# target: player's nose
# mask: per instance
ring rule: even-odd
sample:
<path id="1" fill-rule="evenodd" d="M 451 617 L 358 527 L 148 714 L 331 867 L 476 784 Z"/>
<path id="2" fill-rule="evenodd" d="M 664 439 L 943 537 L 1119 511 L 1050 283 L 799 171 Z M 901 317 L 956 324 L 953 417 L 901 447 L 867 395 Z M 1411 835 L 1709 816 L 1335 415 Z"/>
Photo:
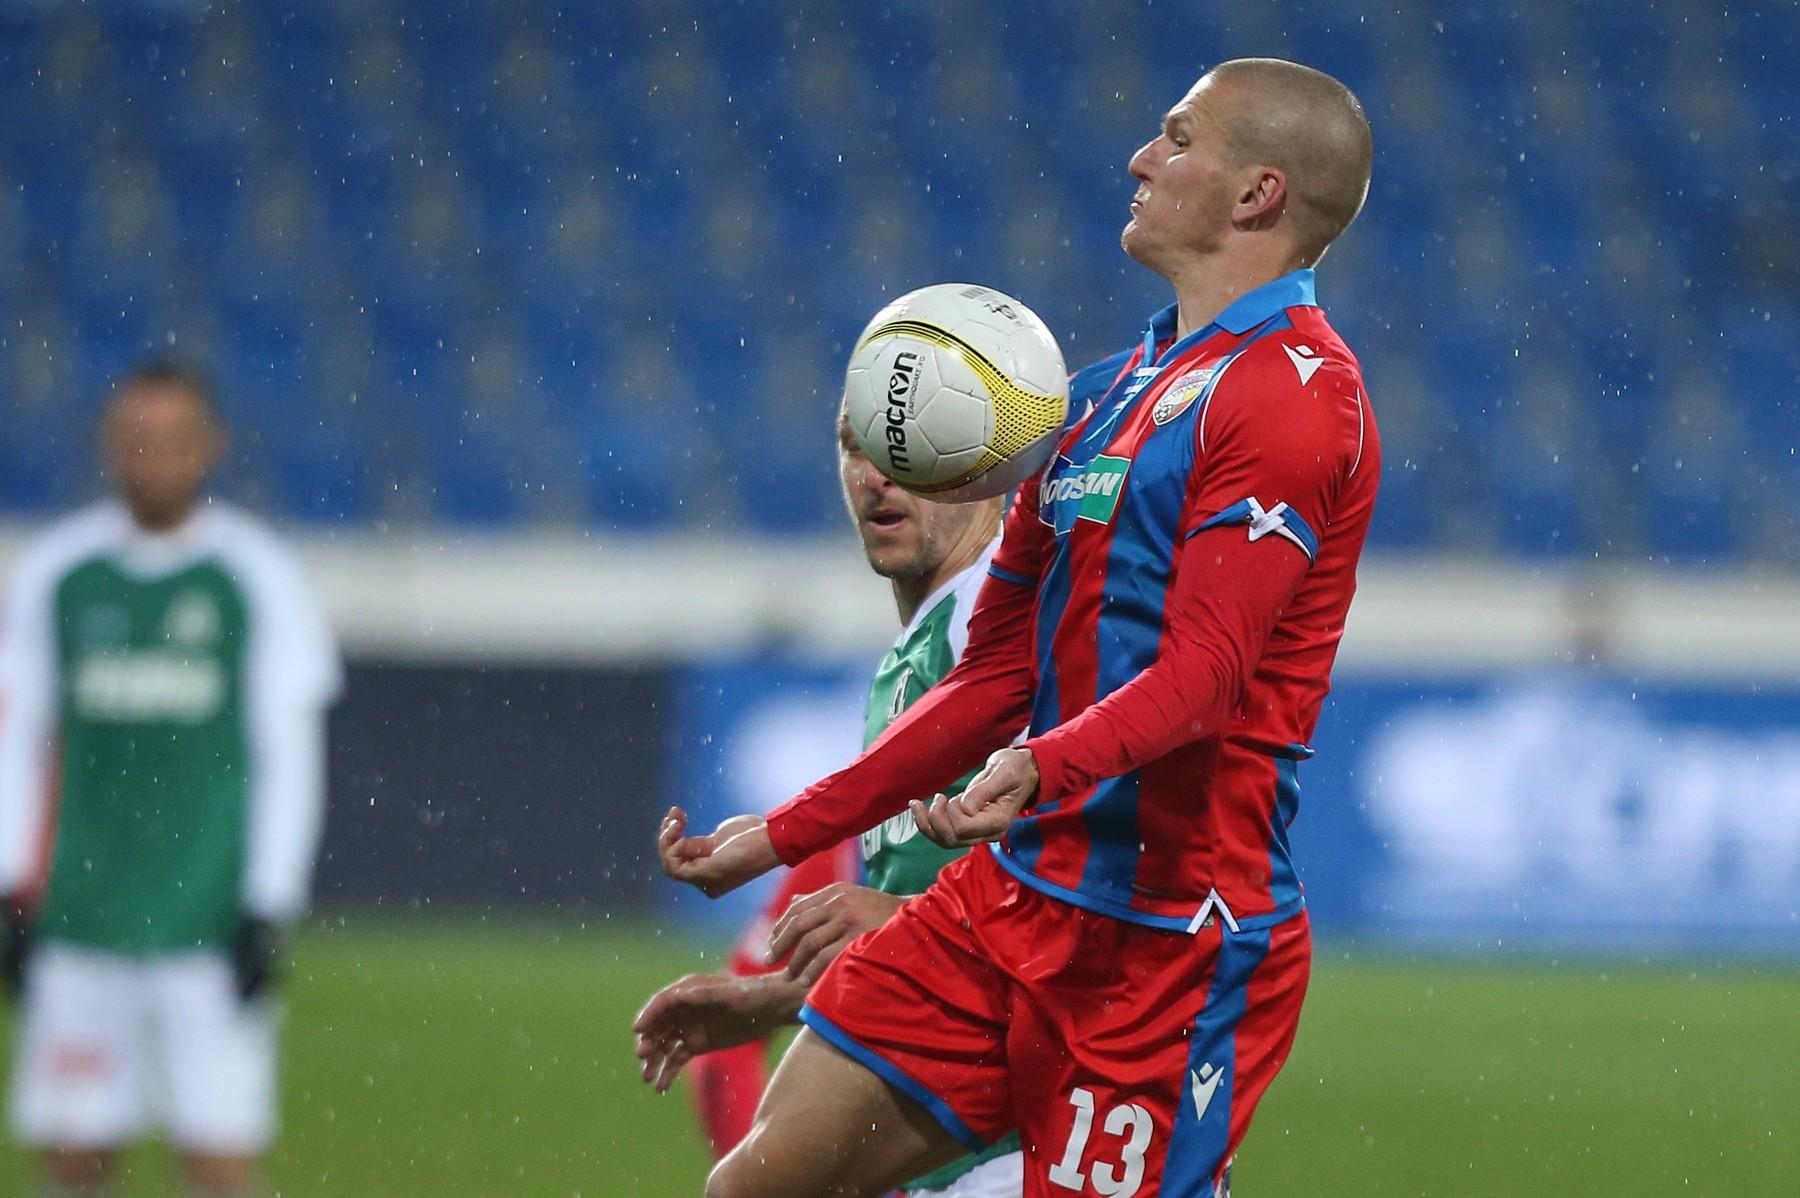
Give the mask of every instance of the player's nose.
<path id="1" fill-rule="evenodd" d="M 865 457 L 860 460 L 857 481 L 861 487 L 878 495 L 894 485 L 874 464 L 869 458 Z"/>
<path id="2" fill-rule="evenodd" d="M 1159 138 L 1148 141 L 1135 152 L 1128 163 L 1128 171 L 1137 179 L 1144 182 L 1150 182 L 1150 175 L 1158 157 Z"/>

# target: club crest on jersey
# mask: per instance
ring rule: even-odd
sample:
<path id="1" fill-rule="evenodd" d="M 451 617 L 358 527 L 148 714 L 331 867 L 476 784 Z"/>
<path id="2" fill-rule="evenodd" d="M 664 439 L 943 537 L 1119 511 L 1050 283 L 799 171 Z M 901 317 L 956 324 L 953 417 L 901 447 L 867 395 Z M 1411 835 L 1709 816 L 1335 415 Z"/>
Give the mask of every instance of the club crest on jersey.
<path id="1" fill-rule="evenodd" d="M 1065 457 L 1059 458 L 1057 467 L 1047 475 L 1040 487 L 1040 520 L 1060 535 L 1070 533 L 1079 519 L 1104 525 L 1111 522 L 1123 492 L 1132 459 L 1101 454 L 1084 466 L 1076 466 Z"/>
<path id="2" fill-rule="evenodd" d="M 1153 421 L 1158 426 L 1169 423 L 1183 412 L 1199 397 L 1218 370 L 1218 364 L 1213 364 L 1190 372 L 1178 378 L 1156 402 L 1151 412 Z"/>

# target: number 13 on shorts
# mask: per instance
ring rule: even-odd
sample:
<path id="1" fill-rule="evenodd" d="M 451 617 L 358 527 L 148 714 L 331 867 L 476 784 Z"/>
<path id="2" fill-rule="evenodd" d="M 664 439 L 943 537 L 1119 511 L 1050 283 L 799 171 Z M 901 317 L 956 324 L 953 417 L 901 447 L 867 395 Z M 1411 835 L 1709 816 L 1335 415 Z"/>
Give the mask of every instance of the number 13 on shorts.
<path id="1" fill-rule="evenodd" d="M 1056 1157 L 1045 1173 L 1051 1192 L 1062 1191 L 1102 1198 L 1136 1198 L 1138 1194 L 1186 1198 L 1227 1198 L 1230 1154 L 1235 1145 L 1231 1143 L 1231 1088 L 1226 1069 L 1204 1062 L 1189 1070 L 1177 1098 L 1124 1097 L 1077 1086 L 1067 1094 L 1068 1129 Z"/>
<path id="2" fill-rule="evenodd" d="M 1155 1127 L 1149 1110 L 1141 1104 L 1127 1103 L 1110 1107 L 1103 1116 L 1103 1131 L 1109 1136 L 1123 1138 L 1117 1152 L 1118 1164 L 1103 1160 L 1098 1153 L 1083 1172 L 1082 1163 L 1093 1129 L 1096 1111 L 1094 1096 L 1090 1090 L 1078 1087 L 1068 1096 L 1075 1113 L 1068 1138 L 1060 1160 L 1049 1168 L 1047 1176 L 1053 1185 L 1081 1194 L 1093 1193 L 1103 1198 L 1130 1198 L 1138 1193 L 1144 1178 L 1146 1155 Z"/>

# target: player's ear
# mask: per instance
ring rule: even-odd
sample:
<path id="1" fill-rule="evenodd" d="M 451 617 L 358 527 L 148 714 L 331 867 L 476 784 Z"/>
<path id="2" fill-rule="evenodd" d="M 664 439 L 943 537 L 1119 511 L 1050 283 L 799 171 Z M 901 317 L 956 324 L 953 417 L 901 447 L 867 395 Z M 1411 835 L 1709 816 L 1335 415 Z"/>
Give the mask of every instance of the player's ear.
<path id="1" fill-rule="evenodd" d="M 1285 174 L 1279 167 L 1264 165 L 1252 167 L 1232 213 L 1234 224 L 1247 230 L 1267 228 L 1283 212 L 1287 197 Z"/>

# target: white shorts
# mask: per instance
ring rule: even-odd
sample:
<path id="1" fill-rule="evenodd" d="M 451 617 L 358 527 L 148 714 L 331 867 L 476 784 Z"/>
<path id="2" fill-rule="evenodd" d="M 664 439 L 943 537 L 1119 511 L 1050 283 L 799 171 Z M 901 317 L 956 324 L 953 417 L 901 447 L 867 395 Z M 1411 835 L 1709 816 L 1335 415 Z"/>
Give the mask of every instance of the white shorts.
<path id="1" fill-rule="evenodd" d="M 907 1198 L 1020 1198 L 1023 1192 L 1024 1169 L 1022 1152 L 1013 1152 L 983 1163 L 942 1189 L 906 1191 Z"/>
<path id="2" fill-rule="evenodd" d="M 180 1151 L 222 1155 L 259 1156 L 274 1136 L 277 1010 L 269 1000 L 244 1005 L 237 997 L 229 962 L 217 953 L 195 952 L 137 958 L 61 944 L 44 944 L 29 961 L 23 1010 L 15 1043 L 10 1119 L 19 1142 L 35 1146 L 98 1150 L 121 1147 L 153 1132 L 163 1132 Z"/>

